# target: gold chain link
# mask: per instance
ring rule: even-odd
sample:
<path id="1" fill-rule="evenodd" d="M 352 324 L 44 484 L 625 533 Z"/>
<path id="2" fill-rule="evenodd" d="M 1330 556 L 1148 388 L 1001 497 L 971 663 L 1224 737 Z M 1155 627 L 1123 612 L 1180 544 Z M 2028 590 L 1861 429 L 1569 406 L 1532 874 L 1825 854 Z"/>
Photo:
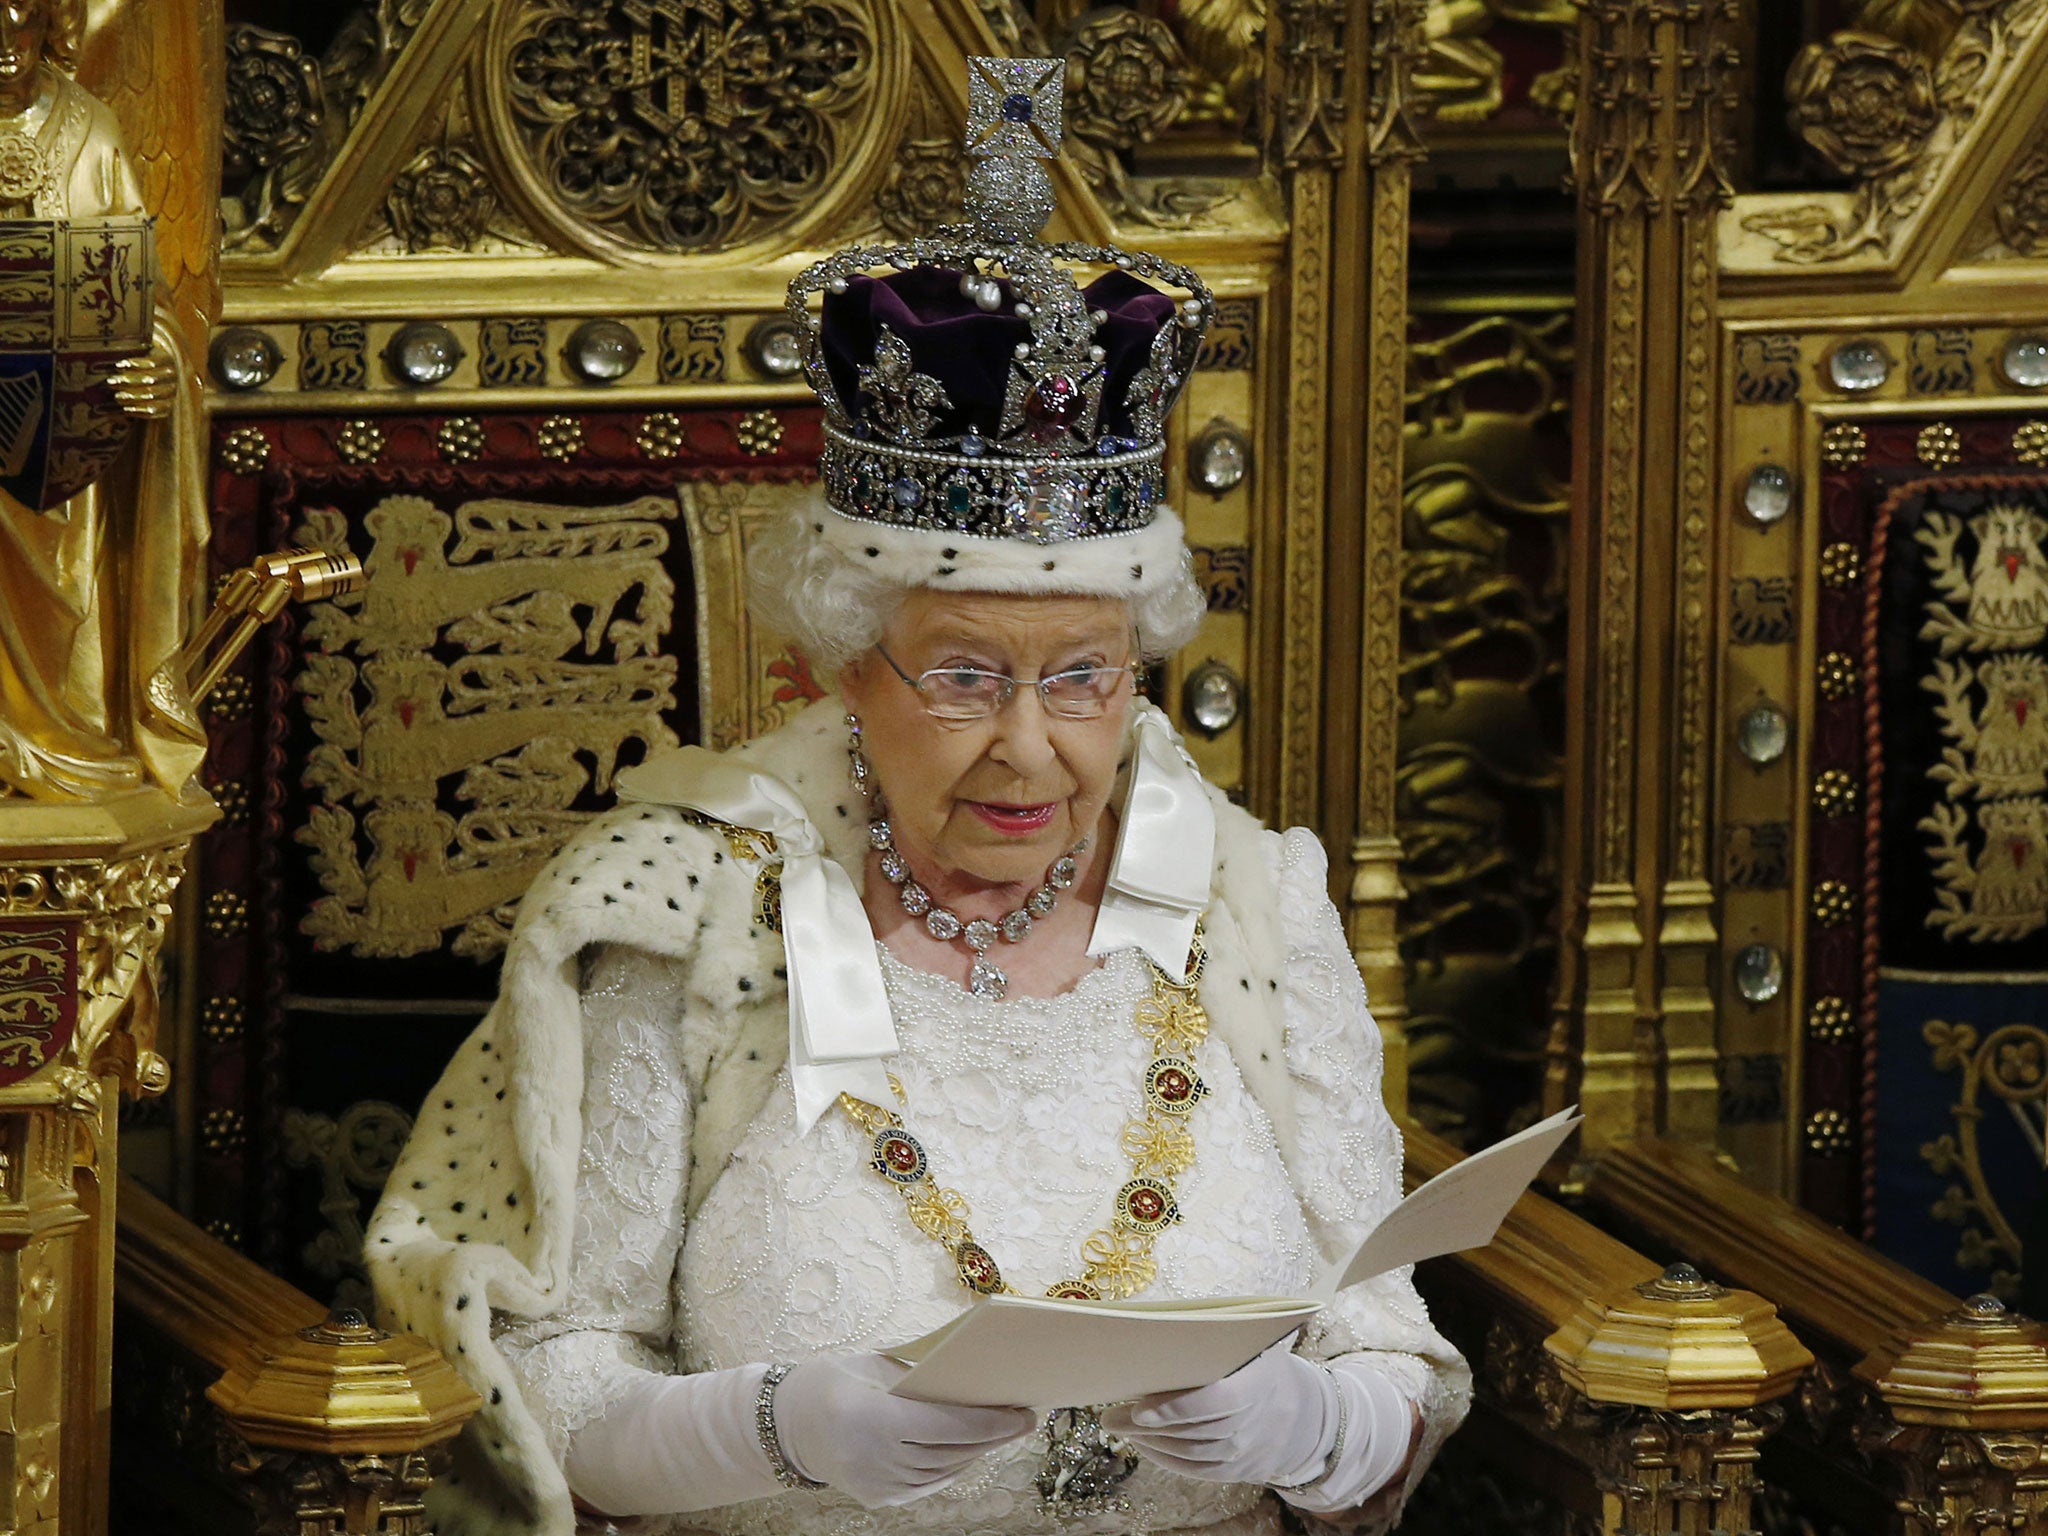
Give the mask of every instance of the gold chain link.
<path id="1" fill-rule="evenodd" d="M 1157 1276 L 1152 1247 L 1158 1234 L 1181 1219 L 1172 1181 L 1192 1168 L 1197 1150 L 1187 1123 L 1194 1104 L 1208 1092 L 1194 1068 L 1193 1056 L 1206 1040 L 1209 1020 L 1196 992 L 1207 954 L 1198 926 L 1185 977 L 1177 982 L 1148 959 L 1153 989 L 1135 1008 L 1135 1025 L 1154 1053 L 1145 1075 L 1145 1111 L 1124 1125 L 1119 1140 L 1134 1175 L 1118 1192 L 1111 1221 L 1082 1240 L 1080 1277 L 1056 1282 L 1044 1294 L 1069 1299 L 1121 1299 L 1140 1293 Z M 970 1207 L 963 1195 L 934 1181 L 924 1150 L 897 1112 L 842 1093 L 838 1105 L 871 1140 L 870 1167 L 897 1190 L 915 1227 L 952 1253 L 960 1283 L 977 1294 L 1016 1294 L 969 1226 Z M 889 1084 L 899 1102 L 908 1102 L 900 1080 L 890 1073 Z"/>

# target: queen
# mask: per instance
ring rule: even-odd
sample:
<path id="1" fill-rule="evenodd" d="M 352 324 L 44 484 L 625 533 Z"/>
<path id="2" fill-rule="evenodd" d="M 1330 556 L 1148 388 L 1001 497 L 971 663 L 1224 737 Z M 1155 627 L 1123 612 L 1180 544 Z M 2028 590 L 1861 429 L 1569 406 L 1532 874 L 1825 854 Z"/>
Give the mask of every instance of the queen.
<path id="1" fill-rule="evenodd" d="M 758 616 L 837 670 L 839 696 L 731 753 L 685 748 L 621 775 L 621 805 L 562 851 L 525 898 L 496 1005 L 432 1092 L 371 1225 L 367 1252 L 385 1318 L 435 1341 L 487 1400 L 434 1496 L 445 1536 L 607 1529 L 769 1536 L 1099 1530 L 1268 1536 L 1289 1504 L 1317 1530 L 1385 1529 L 1469 1399 L 1465 1364 L 1435 1330 L 1405 1270 L 1346 1289 L 1307 1331 L 1212 1384 L 1112 1406 L 947 1407 L 891 1395 L 904 1369 L 885 1354 L 993 1292 L 1141 1299 L 1299 1293 L 1400 1197 L 1400 1139 L 1380 1097 L 1381 1047 L 1311 833 L 1266 831 L 1202 779 L 1134 677 L 1191 638 L 1203 608 L 1177 518 L 1160 500 L 1164 421 L 1193 365 L 1214 301 L 1194 273 L 1148 255 L 1038 242 L 1053 196 L 1040 160 L 1058 151 L 1060 61 L 973 60 L 969 225 L 899 247 L 842 251 L 799 277 L 790 295 L 828 421 L 820 503 L 757 547 L 750 567 Z"/>

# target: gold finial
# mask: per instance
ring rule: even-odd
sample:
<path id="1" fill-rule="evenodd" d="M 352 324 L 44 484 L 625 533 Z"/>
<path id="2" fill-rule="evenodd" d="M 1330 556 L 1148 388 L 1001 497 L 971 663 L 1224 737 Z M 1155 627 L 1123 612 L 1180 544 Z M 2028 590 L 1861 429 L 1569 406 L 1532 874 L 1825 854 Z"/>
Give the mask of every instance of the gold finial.
<path id="1" fill-rule="evenodd" d="M 480 1398 L 428 1344 L 411 1334 L 390 1334 L 375 1328 L 358 1310 L 338 1309 L 322 1322 L 270 1343 L 258 1357 L 236 1365 L 207 1392 L 224 1417 L 251 1445 L 334 1454 L 411 1452 L 453 1436 L 480 1406 Z"/>
<path id="2" fill-rule="evenodd" d="M 2007 1309 L 1997 1297 L 1981 1293 L 1946 1315 L 1919 1326 L 1904 1329 L 1857 1365 L 1854 1374 L 1877 1390 L 1897 1422 L 1972 1429 L 2039 1428 L 2048 1409 L 2048 1327 Z"/>
<path id="3" fill-rule="evenodd" d="M 1661 1409 L 1743 1408 L 1789 1392 L 1813 1358 L 1778 1317 L 1774 1306 L 1752 1292 L 1729 1289 L 1705 1280 L 1693 1266 L 1679 1262 L 1658 1277 L 1603 1300 L 1589 1299 L 1545 1344 L 1568 1384 L 1591 1400 Z"/>

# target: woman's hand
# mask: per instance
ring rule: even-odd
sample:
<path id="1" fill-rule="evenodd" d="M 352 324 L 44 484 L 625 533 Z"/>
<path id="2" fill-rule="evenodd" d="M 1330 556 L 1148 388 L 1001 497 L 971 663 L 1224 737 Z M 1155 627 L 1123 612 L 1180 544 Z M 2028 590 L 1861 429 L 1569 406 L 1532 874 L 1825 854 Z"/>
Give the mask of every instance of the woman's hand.
<path id="1" fill-rule="evenodd" d="M 891 1395 L 888 1390 L 908 1369 L 880 1355 L 822 1356 L 794 1367 L 775 1390 L 775 1416 L 783 1453 L 800 1474 L 847 1494 L 869 1508 L 905 1505 L 938 1490 L 983 1456 L 1030 1434 L 1037 1424 L 1036 1414 L 1023 1408 L 976 1408 L 924 1403 Z"/>
<path id="2" fill-rule="evenodd" d="M 1202 1387 L 1151 1396 L 1104 1412 L 1103 1427 L 1136 1447 L 1145 1457 L 1180 1475 L 1206 1481 L 1289 1487 L 1318 1477 L 1334 1437 L 1339 1409 L 1338 1388 L 1323 1368 L 1291 1352 L 1291 1340 L 1277 1344 L 1231 1375 Z"/>

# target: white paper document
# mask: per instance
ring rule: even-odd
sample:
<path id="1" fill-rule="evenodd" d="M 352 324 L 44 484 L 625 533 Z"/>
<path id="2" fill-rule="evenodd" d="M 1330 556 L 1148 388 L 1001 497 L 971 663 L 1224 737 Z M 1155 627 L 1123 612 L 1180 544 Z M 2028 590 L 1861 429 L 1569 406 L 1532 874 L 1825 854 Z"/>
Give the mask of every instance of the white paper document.
<path id="1" fill-rule="evenodd" d="M 1315 1294 L 1326 1303 L 1340 1289 L 1388 1271 L 1429 1258 L 1487 1245 L 1523 1191 L 1581 1120 L 1575 1105 L 1456 1163 L 1408 1195 L 1369 1232 L 1344 1263 L 1331 1267 Z"/>
<path id="2" fill-rule="evenodd" d="M 1343 1262 L 1331 1265 L 1310 1297 L 1236 1297 L 1202 1300 L 1095 1302 L 1003 1295 L 986 1298 L 930 1334 L 885 1352 L 913 1368 L 892 1390 L 911 1399 L 967 1405 L 1048 1408 L 1112 1403 L 1206 1384 L 1229 1374 L 1305 1324 L 1344 1287 L 1416 1261 L 1487 1244 L 1527 1185 L 1579 1121 L 1573 1107 L 1459 1162 L 1415 1191 L 1375 1226 Z"/>
<path id="3" fill-rule="evenodd" d="M 1229 1374 L 1312 1319 L 1321 1305 L 1305 1298 L 1236 1298 L 1191 1302 L 1076 1302 L 999 1294 L 983 1300 L 935 1332 L 887 1353 L 914 1368 L 892 1391 L 918 1400 L 967 1405 L 1053 1407 L 1117 1402 L 1144 1395 L 1202 1385 Z"/>

